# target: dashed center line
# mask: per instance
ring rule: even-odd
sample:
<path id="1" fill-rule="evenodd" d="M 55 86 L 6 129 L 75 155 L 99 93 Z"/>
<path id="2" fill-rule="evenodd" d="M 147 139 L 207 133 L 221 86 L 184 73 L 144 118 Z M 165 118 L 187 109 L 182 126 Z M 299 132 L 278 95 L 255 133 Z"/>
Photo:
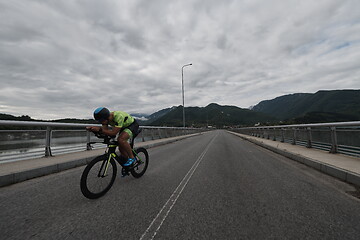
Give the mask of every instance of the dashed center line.
<path id="1" fill-rule="evenodd" d="M 205 149 L 201 154 L 187 173 L 175 190 L 156 216 L 141 237 L 140 240 L 149 239 L 154 239 L 154 238 L 160 229 L 164 222 L 167 217 L 171 211 L 177 200 L 181 194 L 194 173 L 207 152 L 210 146 L 213 142 L 217 136 L 218 134 L 209 142 L 209 143 Z"/>

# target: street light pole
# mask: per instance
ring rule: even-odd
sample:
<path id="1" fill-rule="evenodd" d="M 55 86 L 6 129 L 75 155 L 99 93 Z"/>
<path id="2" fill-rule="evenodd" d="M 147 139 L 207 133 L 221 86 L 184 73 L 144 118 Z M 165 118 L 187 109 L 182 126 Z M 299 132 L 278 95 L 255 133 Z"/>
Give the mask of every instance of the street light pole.
<path id="1" fill-rule="evenodd" d="M 185 129 L 185 110 L 184 95 L 184 84 L 183 75 L 183 71 L 184 67 L 189 66 L 193 65 L 192 64 L 192 63 L 188 64 L 187 64 L 182 67 L 182 93 L 183 109 L 183 126 Z"/>

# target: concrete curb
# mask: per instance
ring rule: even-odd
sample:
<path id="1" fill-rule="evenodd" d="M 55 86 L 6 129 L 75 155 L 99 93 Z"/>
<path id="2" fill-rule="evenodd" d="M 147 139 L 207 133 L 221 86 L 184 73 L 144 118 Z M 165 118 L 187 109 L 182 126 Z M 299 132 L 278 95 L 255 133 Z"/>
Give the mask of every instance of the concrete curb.
<path id="1" fill-rule="evenodd" d="M 274 152 L 291 159 L 306 165 L 324 173 L 328 175 L 332 176 L 341 180 L 355 185 L 360 187 L 360 175 L 338 167 L 328 164 L 319 161 L 315 159 L 308 158 L 304 156 L 290 152 L 282 150 L 278 148 L 267 145 L 262 142 L 251 139 L 233 132 L 227 131 L 230 133 L 243 139 Z"/>
<path id="2" fill-rule="evenodd" d="M 92 157 L 83 158 L 52 165 L 33 169 L 27 170 L 20 172 L 11 173 L 6 175 L 0 176 L 0 187 L 6 186 L 24 181 L 31 179 L 55 173 L 74 168 L 88 164 L 92 160 L 93 160 L 95 156 L 90 156 Z M 202 134 L 202 133 L 187 135 L 175 138 L 167 139 L 163 139 L 162 141 L 150 142 L 147 145 L 145 141 L 140 147 L 151 148 L 171 143 Z"/>
<path id="3" fill-rule="evenodd" d="M 79 159 L 68 162 L 52 165 L 33 169 L 20 172 L 13 173 L 7 174 L 9 175 L 0 176 L 0 187 L 1 187 L 17 183 L 28 180 L 34 178 L 60 172 L 66 170 L 84 165 L 91 161 L 94 157 L 88 157 L 90 158 Z"/>

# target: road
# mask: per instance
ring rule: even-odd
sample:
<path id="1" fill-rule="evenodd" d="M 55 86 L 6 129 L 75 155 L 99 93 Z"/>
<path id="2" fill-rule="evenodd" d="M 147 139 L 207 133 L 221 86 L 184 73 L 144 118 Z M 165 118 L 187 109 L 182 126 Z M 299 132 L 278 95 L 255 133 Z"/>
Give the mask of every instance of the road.
<path id="1" fill-rule="evenodd" d="M 360 239 L 360 201 L 346 192 L 356 191 L 353 187 L 286 158 L 252 144 L 225 131 L 214 131 L 174 143 L 150 149 L 150 165 L 145 175 L 138 180 L 131 177 L 122 178 L 118 176 L 111 190 L 102 199 L 90 200 L 83 197 L 78 186 L 84 166 L 6 187 L 0 188 L 0 239 Z"/>

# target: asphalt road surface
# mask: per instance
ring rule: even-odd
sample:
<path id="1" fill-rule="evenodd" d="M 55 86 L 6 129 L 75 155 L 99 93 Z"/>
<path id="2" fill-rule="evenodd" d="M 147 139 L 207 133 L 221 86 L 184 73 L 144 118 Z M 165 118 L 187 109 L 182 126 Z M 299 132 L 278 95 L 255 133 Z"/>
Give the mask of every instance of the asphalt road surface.
<path id="1" fill-rule="evenodd" d="M 130 176 L 125 178 L 118 176 L 111 190 L 102 198 L 95 200 L 86 199 L 81 193 L 79 185 L 82 167 L 43 177 L 6 187 L 0 188 L 0 239 L 7 239 L 360 239 L 360 200 L 348 193 L 357 190 L 351 186 L 243 140 L 225 131 L 214 131 L 156 148 L 149 149 L 150 163 L 148 170 L 142 178 L 136 179 Z"/>

